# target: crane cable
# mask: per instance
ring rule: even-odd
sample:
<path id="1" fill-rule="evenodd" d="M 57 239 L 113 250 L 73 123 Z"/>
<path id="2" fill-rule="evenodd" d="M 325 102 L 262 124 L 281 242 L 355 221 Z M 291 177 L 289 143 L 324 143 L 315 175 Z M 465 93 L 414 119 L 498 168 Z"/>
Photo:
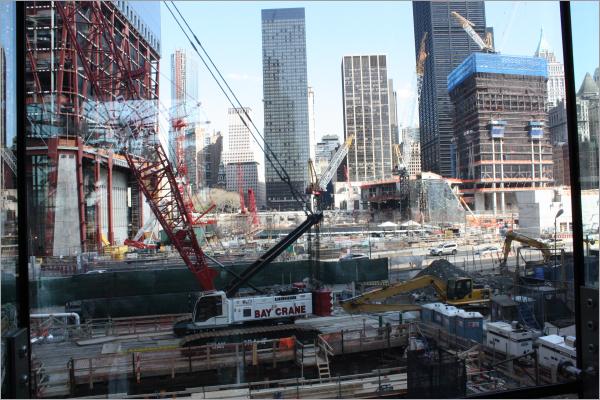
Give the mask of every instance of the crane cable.
<path id="1" fill-rule="evenodd" d="M 202 50 L 214 69 L 221 79 L 221 83 L 205 59 L 200 53 L 192 40 L 177 18 L 174 13 L 165 1 L 165 5 L 177 24 L 188 40 L 193 49 L 199 57 L 232 107 L 240 109 L 253 127 L 256 133 L 255 134 L 240 113 L 237 113 L 242 122 L 265 155 L 267 160 L 273 168 L 281 180 L 289 186 L 292 195 L 297 202 L 301 204 L 306 215 L 313 214 L 304 195 L 300 192 L 292 185 L 290 176 L 268 144 L 264 140 L 264 138 L 231 88 L 191 28 L 175 4 L 171 0 L 171 3 L 195 40 Z M 231 95 L 229 95 L 223 86 L 225 85 Z M 264 148 L 257 136 L 263 140 Z M 231 97 L 235 99 L 237 107 Z"/>

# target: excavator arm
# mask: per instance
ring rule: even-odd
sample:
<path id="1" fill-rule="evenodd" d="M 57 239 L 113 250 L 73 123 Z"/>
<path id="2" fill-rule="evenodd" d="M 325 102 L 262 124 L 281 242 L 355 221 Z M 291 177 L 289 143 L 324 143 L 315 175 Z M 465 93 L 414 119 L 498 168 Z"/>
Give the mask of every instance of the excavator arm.
<path id="1" fill-rule="evenodd" d="M 507 231 L 503 247 L 503 259 L 500 265 L 502 267 L 506 267 L 507 262 L 511 247 L 513 241 L 517 241 L 535 248 L 539 249 L 542 253 L 545 262 L 549 261 L 551 257 L 550 248 L 545 244 L 537 240 L 518 233 L 513 231 Z"/>
<path id="2" fill-rule="evenodd" d="M 434 276 L 429 275 L 425 275 L 410 280 L 379 289 L 374 290 L 341 302 L 342 307 L 348 312 L 352 313 L 357 312 L 403 311 L 420 310 L 420 306 L 412 304 L 385 304 L 371 303 L 385 300 L 396 295 L 405 294 L 414 290 L 421 289 L 428 287 L 433 287 L 440 298 L 445 301 L 447 297 L 446 288 L 446 284 L 440 279 Z"/>

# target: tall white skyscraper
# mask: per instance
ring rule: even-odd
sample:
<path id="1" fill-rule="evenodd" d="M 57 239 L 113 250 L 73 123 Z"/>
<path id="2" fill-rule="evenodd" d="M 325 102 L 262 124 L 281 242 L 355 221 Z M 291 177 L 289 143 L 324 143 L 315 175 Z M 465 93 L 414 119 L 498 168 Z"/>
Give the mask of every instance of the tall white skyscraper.
<path id="1" fill-rule="evenodd" d="M 265 173 L 263 161 L 264 157 L 259 145 L 252 136 L 250 131 L 241 119 L 243 119 L 249 127 L 251 125 L 246 114 L 252 119 L 252 110 L 249 108 L 228 108 L 228 133 L 225 140 L 225 151 L 223 155 L 223 161 L 225 165 L 226 175 L 226 188 L 230 191 L 237 191 L 241 188 L 246 198 L 246 205 L 248 205 L 247 191 L 250 188 L 254 191 L 257 207 L 260 208 L 266 205 L 265 180 Z"/>
<path id="2" fill-rule="evenodd" d="M 171 56 L 171 98 L 175 101 L 179 102 L 183 101 L 188 102 L 198 102 L 198 64 L 197 59 L 184 49 L 176 49 Z"/>
<path id="3" fill-rule="evenodd" d="M 169 144 L 172 160 L 177 164 L 183 162 L 185 166 L 185 173 L 187 177 L 187 182 L 194 194 L 207 185 L 203 177 L 203 166 L 197 161 L 204 147 L 204 142 L 206 134 L 205 130 L 198 121 L 198 64 L 196 59 L 184 49 L 176 49 L 171 55 L 171 91 L 172 107 L 170 123 L 178 121 L 186 121 L 176 129 L 172 125 L 169 135 Z"/>
<path id="4" fill-rule="evenodd" d="M 350 180 L 354 182 L 363 182 L 377 180 L 391 177 L 393 167 L 392 160 L 392 138 L 390 120 L 390 95 L 388 91 L 387 66 L 387 57 L 383 55 L 358 55 L 356 56 L 344 56 L 342 62 L 343 102 L 345 139 L 354 134 L 355 139 L 347 155 L 348 167 Z"/>
<path id="5" fill-rule="evenodd" d="M 547 110 L 557 105 L 559 100 L 565 99 L 564 65 L 557 60 L 554 53 L 544 36 L 543 29 L 541 29 L 539 42 L 536 50 L 534 56 L 546 59 L 547 63 L 547 71 L 548 75 L 547 88 Z"/>

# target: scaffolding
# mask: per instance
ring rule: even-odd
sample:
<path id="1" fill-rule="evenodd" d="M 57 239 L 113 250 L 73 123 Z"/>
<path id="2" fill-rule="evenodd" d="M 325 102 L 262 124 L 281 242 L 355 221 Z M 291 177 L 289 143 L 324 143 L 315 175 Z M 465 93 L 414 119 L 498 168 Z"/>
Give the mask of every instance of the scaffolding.
<path id="1" fill-rule="evenodd" d="M 119 145 L 111 130 L 102 123 L 98 105 L 118 113 L 122 100 L 131 98 L 131 92 L 135 89 L 141 99 L 158 100 L 158 43 L 143 25 L 135 23 L 117 7 L 119 2 L 63 2 L 34 1 L 26 3 L 26 54 L 27 152 L 31 175 L 28 179 L 28 189 L 35 201 L 31 205 L 36 209 L 31 218 L 33 254 L 49 256 L 64 252 L 77 253 L 102 250 L 103 235 L 112 244 L 143 226 L 142 201 L 126 160 L 119 154 Z M 130 207 L 123 199 L 123 191 L 130 189 L 135 195 Z M 76 213 L 67 214 L 62 204 L 78 203 Z M 59 176 L 59 168 L 62 175 L 68 177 L 66 184 Z M 65 235 L 65 230 L 80 235 Z M 127 221 L 122 227 L 118 225 L 120 220 Z M 59 231 L 68 239 L 60 238 Z"/>
<path id="2" fill-rule="evenodd" d="M 550 186 L 553 182 L 553 150 L 547 130 L 546 95 L 546 66 L 544 58 L 508 56 L 496 54 L 475 53 L 469 57 L 448 76 L 448 90 L 455 109 L 454 121 L 455 143 L 455 176 L 463 181 L 462 191 L 469 202 L 474 203 L 477 211 L 489 210 L 495 213 L 504 214 L 509 203 L 515 204 L 517 200 L 512 199 L 512 192 Z"/>

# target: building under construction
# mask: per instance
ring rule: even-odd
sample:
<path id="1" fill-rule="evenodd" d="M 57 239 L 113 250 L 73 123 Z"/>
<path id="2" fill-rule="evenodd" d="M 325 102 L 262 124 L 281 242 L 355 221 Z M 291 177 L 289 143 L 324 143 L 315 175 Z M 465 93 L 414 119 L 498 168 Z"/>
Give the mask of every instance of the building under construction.
<path id="1" fill-rule="evenodd" d="M 517 203 L 515 195 L 516 191 L 530 190 L 551 185 L 553 181 L 552 145 L 547 131 L 546 94 L 546 82 L 547 78 L 546 61 L 542 58 L 480 53 L 473 53 L 448 76 L 448 90 L 454 106 L 454 161 L 456 165 L 456 177 L 463 181 L 462 191 L 464 198 L 476 211 L 483 212 L 503 213 Z"/>
<path id="2" fill-rule="evenodd" d="M 436 174 L 428 172 L 422 172 L 417 175 L 416 179 L 404 179 L 396 177 L 392 179 L 365 183 L 361 186 L 361 200 L 365 209 L 378 212 L 372 215 L 381 221 L 390 220 L 413 220 L 421 223 L 444 224 L 459 224 L 465 222 L 465 211 L 454 191 L 459 181 L 454 179 L 448 179 Z"/>
<path id="3" fill-rule="evenodd" d="M 123 101 L 134 98 L 156 101 L 158 97 L 158 65 L 160 50 L 160 33 L 156 24 L 148 25 L 131 4 L 123 1 L 103 2 L 38 2 L 26 4 L 26 37 L 27 137 L 28 169 L 27 173 L 31 251 L 33 255 L 72 255 L 101 249 L 103 244 L 120 244 L 142 226 L 145 213 L 143 197 L 124 157 L 119 154 L 119 143 L 101 121 L 92 121 L 100 104 L 112 119 L 119 119 Z M 156 109 L 156 102 L 149 102 L 146 106 L 146 117 Z"/>

